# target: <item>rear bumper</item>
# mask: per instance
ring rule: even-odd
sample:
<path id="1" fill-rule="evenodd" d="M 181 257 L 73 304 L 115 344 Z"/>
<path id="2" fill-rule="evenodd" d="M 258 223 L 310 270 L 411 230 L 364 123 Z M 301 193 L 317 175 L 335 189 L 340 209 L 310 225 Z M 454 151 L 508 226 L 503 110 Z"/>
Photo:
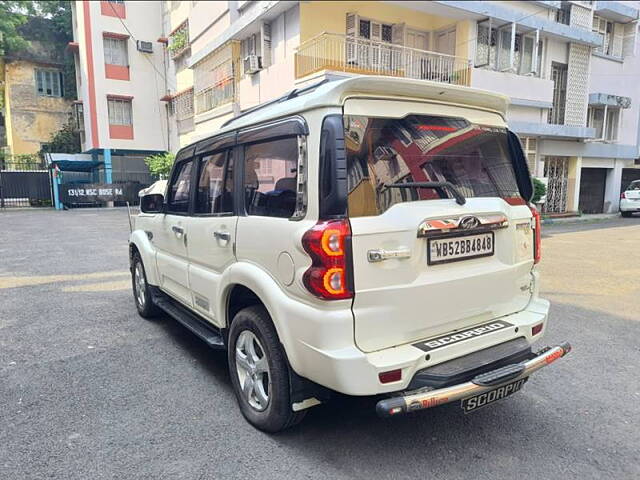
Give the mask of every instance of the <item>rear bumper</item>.
<path id="1" fill-rule="evenodd" d="M 413 380 L 419 372 L 446 362 L 520 338 L 529 346 L 544 335 L 549 306 L 547 301 L 534 296 L 527 308 L 521 312 L 494 319 L 509 322 L 511 326 L 459 342 L 448 344 L 426 353 L 411 343 L 373 352 L 364 353 L 352 343 L 334 348 L 320 348 L 299 340 L 293 343 L 287 351 L 289 358 L 296 358 L 296 363 L 291 362 L 297 374 L 332 390 L 348 395 L 363 396 L 393 393 L 417 388 Z M 383 384 L 379 377 L 381 373 L 401 369 L 401 379 Z M 326 313 L 318 321 L 318 325 L 328 322 Z M 543 329 L 533 333 L 532 327 L 541 325 Z M 493 363 L 486 368 L 496 368 Z M 520 357 L 513 361 L 521 361 Z"/>
<path id="2" fill-rule="evenodd" d="M 476 376 L 470 381 L 439 389 L 422 389 L 405 392 L 401 395 L 379 401 L 376 407 L 377 414 L 383 417 L 393 416 L 405 413 L 429 408 L 481 394 L 498 388 L 502 385 L 526 378 L 538 370 L 567 355 L 571 350 L 570 343 L 566 343 L 539 351 L 534 358 L 526 361 L 505 366 Z"/>
<path id="3" fill-rule="evenodd" d="M 621 198 L 619 207 L 621 212 L 640 212 L 640 200 L 622 199 Z"/>

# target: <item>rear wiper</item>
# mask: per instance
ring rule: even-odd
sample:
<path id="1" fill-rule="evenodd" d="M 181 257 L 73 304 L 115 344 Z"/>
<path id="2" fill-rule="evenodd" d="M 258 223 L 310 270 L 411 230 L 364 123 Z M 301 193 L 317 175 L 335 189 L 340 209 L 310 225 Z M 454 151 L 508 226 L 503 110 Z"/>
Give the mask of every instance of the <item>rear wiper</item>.
<path id="1" fill-rule="evenodd" d="M 425 188 L 436 189 L 445 188 L 449 190 L 454 197 L 457 204 L 462 205 L 466 204 L 466 199 L 454 185 L 449 182 L 444 181 L 440 182 L 417 182 L 397 183 L 386 185 L 389 188 Z"/>

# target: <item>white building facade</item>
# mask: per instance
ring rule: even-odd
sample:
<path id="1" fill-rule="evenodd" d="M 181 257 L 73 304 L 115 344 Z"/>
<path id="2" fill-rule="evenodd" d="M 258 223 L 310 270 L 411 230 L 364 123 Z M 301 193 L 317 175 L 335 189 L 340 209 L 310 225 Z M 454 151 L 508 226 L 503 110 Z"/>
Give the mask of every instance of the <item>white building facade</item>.
<path id="1" fill-rule="evenodd" d="M 548 182 L 547 214 L 617 212 L 621 187 L 640 176 L 640 50 L 638 28 L 640 1 L 435 1 L 425 2 L 399 1 L 268 1 L 167 1 L 142 7 L 145 2 L 116 2 L 128 9 L 126 22 L 137 22 L 139 10 L 148 29 L 159 16 L 157 41 L 153 46 L 158 65 L 163 64 L 166 90 L 149 100 L 147 126 L 140 128 L 140 142 L 166 112 L 167 120 L 166 148 L 156 133 L 155 145 L 174 151 L 192 141 L 214 134 L 223 123 L 244 110 L 280 96 L 293 89 L 324 79 L 364 74 L 408 77 L 493 90 L 510 97 L 509 124 L 523 141 L 532 174 Z M 146 94 L 154 93 L 152 77 L 146 83 Z"/>
<path id="2" fill-rule="evenodd" d="M 147 155 L 176 148 L 169 144 L 169 133 L 166 109 L 159 99 L 170 88 L 165 79 L 167 59 L 165 48 L 158 40 L 162 35 L 162 6 L 160 2 L 147 1 L 137 2 L 113 1 L 76 1 L 71 3 L 74 40 L 69 46 L 75 55 L 77 94 L 78 101 L 75 108 L 77 126 L 80 131 L 83 152 L 90 153 L 96 166 L 94 180 L 107 183 L 138 179 L 142 183 L 148 183 L 150 178 L 143 160 Z"/>

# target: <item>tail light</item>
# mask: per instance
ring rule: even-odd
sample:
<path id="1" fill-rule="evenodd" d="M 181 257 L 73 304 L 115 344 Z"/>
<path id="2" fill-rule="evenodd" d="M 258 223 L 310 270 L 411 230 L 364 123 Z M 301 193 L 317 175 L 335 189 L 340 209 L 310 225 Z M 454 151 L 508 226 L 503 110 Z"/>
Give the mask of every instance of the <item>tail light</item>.
<path id="1" fill-rule="evenodd" d="M 303 247 L 312 259 L 312 266 L 303 274 L 303 281 L 305 286 L 311 293 L 320 298 L 330 300 L 353 298 L 353 289 L 351 285 L 349 268 L 350 260 L 350 248 L 351 232 L 348 220 L 340 220 L 320 221 L 303 235 L 302 242 Z"/>
<path id="2" fill-rule="evenodd" d="M 541 217 L 539 211 L 533 206 L 529 206 L 535 221 L 534 230 L 534 264 L 540 263 L 541 255 Z"/>
<path id="3" fill-rule="evenodd" d="M 620 195 L 620 199 L 626 199 L 625 192 L 622 192 Z"/>

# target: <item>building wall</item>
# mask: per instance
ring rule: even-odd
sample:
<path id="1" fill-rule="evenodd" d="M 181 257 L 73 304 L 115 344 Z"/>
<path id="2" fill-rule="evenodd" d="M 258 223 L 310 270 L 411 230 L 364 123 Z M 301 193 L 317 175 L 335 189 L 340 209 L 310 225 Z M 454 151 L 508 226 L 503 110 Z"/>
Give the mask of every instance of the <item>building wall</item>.
<path id="1" fill-rule="evenodd" d="M 81 73 L 78 96 L 83 101 L 86 138 L 83 150 L 98 148 L 133 150 L 165 150 L 168 146 L 167 120 L 164 105 L 159 101 L 166 91 L 164 50 L 157 40 L 162 34 L 161 3 L 151 1 L 125 2 L 126 18 L 121 19 L 101 14 L 101 2 L 89 2 L 75 1 L 74 23 L 77 27 L 74 36 L 79 44 L 79 62 Z M 130 80 L 118 80 L 106 78 L 105 70 L 103 36 L 104 32 L 129 35 L 127 44 Z M 109 134 L 108 95 L 132 96 L 133 140 L 112 139 Z M 137 51 L 136 40 L 153 42 L 153 54 Z M 85 21 L 90 18 L 90 35 L 87 35 Z M 94 84 L 95 96 L 90 91 L 90 83 Z M 91 104 L 91 97 L 95 97 L 95 111 Z M 90 39 L 92 53 L 88 55 L 89 43 Z M 92 131 L 97 125 L 97 132 Z M 92 66 L 93 74 L 89 73 Z"/>
<path id="2" fill-rule="evenodd" d="M 51 135 L 58 131 L 70 119 L 72 99 L 41 96 L 37 94 L 35 79 L 35 70 L 39 65 L 28 61 L 18 60 L 5 63 L 5 85 L 4 90 L 5 116 L 7 145 L 11 154 L 30 154 L 39 152 L 42 144 L 49 142 Z M 40 66 L 45 69 L 52 66 Z"/>

